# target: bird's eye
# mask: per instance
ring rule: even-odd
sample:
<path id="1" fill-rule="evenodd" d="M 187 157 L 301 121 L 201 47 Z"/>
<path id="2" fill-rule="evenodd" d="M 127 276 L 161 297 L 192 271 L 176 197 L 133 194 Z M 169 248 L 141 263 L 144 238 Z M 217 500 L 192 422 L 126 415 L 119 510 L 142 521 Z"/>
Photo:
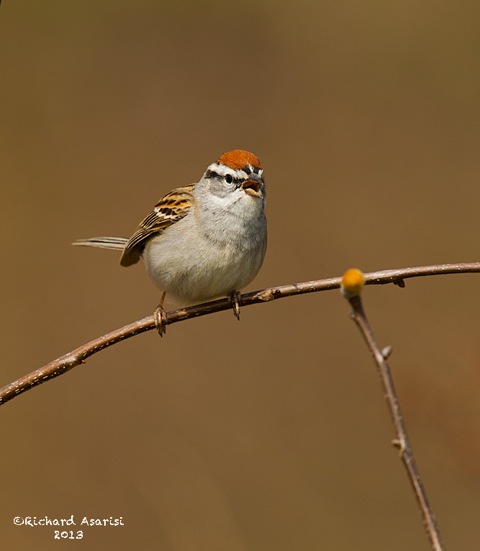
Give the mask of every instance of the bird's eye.
<path id="1" fill-rule="evenodd" d="M 231 184 L 233 181 L 233 176 L 231 174 L 227 174 L 225 177 L 225 181 L 229 184 Z"/>

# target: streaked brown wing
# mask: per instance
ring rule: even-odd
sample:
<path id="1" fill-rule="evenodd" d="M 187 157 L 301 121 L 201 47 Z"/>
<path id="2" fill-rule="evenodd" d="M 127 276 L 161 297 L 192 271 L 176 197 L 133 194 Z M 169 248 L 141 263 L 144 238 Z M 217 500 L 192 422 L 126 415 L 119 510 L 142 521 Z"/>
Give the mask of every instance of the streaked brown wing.
<path id="1" fill-rule="evenodd" d="M 121 260 L 121 266 L 128 266 L 136 263 L 140 258 L 146 243 L 152 236 L 160 233 L 186 215 L 191 207 L 193 199 L 193 194 L 194 184 L 192 185 L 175 189 L 163 197 L 157 204 L 152 211 L 139 225 L 136 231 L 128 241 L 125 247 Z"/>

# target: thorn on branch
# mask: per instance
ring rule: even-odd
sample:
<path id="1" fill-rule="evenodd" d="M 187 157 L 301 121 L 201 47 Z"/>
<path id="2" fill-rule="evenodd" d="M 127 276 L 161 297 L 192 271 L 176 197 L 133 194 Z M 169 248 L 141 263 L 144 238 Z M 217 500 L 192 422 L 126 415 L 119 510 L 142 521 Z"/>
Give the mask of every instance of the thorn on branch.
<path id="1" fill-rule="evenodd" d="M 270 289 L 266 289 L 263 291 L 258 293 L 253 297 L 257 300 L 259 300 L 263 302 L 267 302 L 275 299 L 275 295 L 274 290 Z"/>
<path id="2" fill-rule="evenodd" d="M 405 453 L 407 449 L 407 445 L 405 439 L 400 438 L 396 438 L 392 440 L 392 445 L 399 451 L 399 455 L 402 457 Z"/>
<path id="3" fill-rule="evenodd" d="M 402 446 L 400 439 L 396 439 L 398 438 L 394 439 L 393 438 L 392 442 L 391 442 L 394 447 L 400 450 L 401 450 Z"/>
<path id="4" fill-rule="evenodd" d="M 385 360 L 390 357 L 391 353 L 392 355 L 393 350 L 392 346 L 388 345 L 389 346 L 384 347 L 381 352 L 382 355 Z"/>

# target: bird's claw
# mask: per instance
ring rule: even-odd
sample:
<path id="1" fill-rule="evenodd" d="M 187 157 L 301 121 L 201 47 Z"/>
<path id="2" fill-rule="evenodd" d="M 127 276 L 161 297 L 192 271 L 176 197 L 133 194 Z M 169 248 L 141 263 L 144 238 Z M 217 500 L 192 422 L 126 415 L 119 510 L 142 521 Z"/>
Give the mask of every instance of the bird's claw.
<path id="1" fill-rule="evenodd" d="M 161 304 L 159 304 L 154 313 L 155 323 L 158 332 L 161 337 L 166 333 L 167 317 L 166 312 Z"/>
<path id="2" fill-rule="evenodd" d="M 240 301 L 241 293 L 238 291 L 232 291 L 229 297 L 231 306 L 234 314 L 238 321 L 239 319 L 240 321 Z"/>

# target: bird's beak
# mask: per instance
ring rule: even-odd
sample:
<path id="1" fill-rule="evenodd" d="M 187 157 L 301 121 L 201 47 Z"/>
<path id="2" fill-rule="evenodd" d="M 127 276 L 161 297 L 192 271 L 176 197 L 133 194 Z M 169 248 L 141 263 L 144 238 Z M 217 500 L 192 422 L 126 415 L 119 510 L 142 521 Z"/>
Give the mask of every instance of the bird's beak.
<path id="1" fill-rule="evenodd" d="M 258 175 L 254 173 L 249 176 L 249 179 L 242 184 L 242 187 L 246 193 L 250 195 L 255 197 L 262 198 L 263 196 L 263 189 L 264 185 L 263 178 Z"/>

